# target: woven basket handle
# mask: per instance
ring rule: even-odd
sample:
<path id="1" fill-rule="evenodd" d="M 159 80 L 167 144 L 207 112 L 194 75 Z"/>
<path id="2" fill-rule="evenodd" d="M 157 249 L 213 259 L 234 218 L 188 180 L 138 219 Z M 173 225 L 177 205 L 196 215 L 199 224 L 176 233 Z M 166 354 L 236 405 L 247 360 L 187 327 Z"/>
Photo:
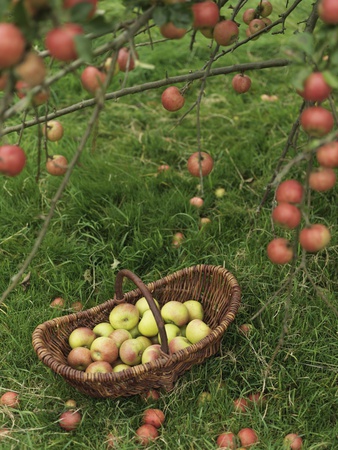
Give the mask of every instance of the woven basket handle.
<path id="1" fill-rule="evenodd" d="M 140 290 L 147 301 L 156 321 L 160 336 L 161 340 L 161 348 L 164 353 L 169 354 L 168 340 L 165 329 L 163 320 L 159 310 L 155 303 L 153 298 L 149 290 L 139 277 L 137 277 L 134 273 L 127 269 L 121 269 L 117 274 L 115 282 L 115 296 L 116 300 L 122 300 L 124 297 L 122 286 L 123 278 L 126 277 L 130 279 Z"/>

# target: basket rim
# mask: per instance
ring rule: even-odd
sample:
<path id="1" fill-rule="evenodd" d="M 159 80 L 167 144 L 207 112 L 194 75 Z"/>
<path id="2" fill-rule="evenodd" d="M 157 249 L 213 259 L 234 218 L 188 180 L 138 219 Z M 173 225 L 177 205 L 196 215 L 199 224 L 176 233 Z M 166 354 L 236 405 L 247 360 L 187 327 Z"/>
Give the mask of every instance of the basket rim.
<path id="1" fill-rule="evenodd" d="M 133 366 L 123 371 L 106 373 L 87 373 L 73 368 L 56 360 L 51 351 L 46 351 L 44 335 L 45 330 L 57 327 L 61 324 L 66 322 L 70 323 L 80 320 L 85 317 L 90 313 L 94 314 L 107 308 L 115 306 L 117 303 L 114 299 L 110 299 L 98 305 L 83 311 L 73 313 L 48 320 L 37 326 L 33 332 L 32 337 L 32 345 L 39 359 L 53 371 L 66 379 L 73 380 L 83 383 L 105 383 L 110 382 L 114 383 L 125 382 L 140 375 L 162 369 L 169 368 L 176 363 L 184 361 L 188 357 L 203 350 L 221 338 L 228 327 L 233 321 L 240 305 L 241 295 L 241 290 L 237 280 L 231 272 L 223 267 L 203 264 L 199 264 L 178 270 L 158 280 L 145 284 L 152 293 L 156 286 L 165 281 L 170 280 L 183 274 L 188 270 L 198 272 L 204 269 L 219 272 L 223 272 L 223 274 L 231 286 L 231 294 L 229 298 L 229 309 L 219 325 L 213 329 L 211 333 L 200 341 L 176 352 L 168 355 L 162 352 L 162 357 L 150 362 Z M 125 293 L 124 298 L 128 295 L 139 295 L 140 292 L 138 288 Z"/>

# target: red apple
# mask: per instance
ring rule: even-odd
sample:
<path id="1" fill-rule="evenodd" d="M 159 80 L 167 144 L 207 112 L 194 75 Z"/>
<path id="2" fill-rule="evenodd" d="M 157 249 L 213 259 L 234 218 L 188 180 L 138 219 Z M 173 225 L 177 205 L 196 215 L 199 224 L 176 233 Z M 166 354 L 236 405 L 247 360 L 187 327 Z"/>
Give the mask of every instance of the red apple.
<path id="1" fill-rule="evenodd" d="M 165 416 L 162 410 L 154 408 L 150 408 L 150 409 L 145 410 L 143 414 L 142 420 L 144 424 L 148 424 L 152 425 L 156 428 L 160 428 L 163 424 L 165 420 Z"/>
<path id="2" fill-rule="evenodd" d="M 66 431 L 72 431 L 76 429 L 79 425 L 81 421 L 81 415 L 79 411 L 66 411 L 62 413 L 60 417 L 59 422 L 60 427 Z"/>
<path id="3" fill-rule="evenodd" d="M 83 304 L 79 301 L 75 302 L 71 304 L 71 309 L 76 312 L 83 310 Z"/>
<path id="4" fill-rule="evenodd" d="M 336 182 L 336 175 L 334 169 L 330 168 L 321 167 L 316 170 L 311 172 L 309 176 L 309 185 L 314 191 L 324 192 L 333 188 Z"/>
<path id="5" fill-rule="evenodd" d="M 70 62 L 74 60 L 78 57 L 75 41 L 75 37 L 83 34 L 83 29 L 80 25 L 72 23 L 67 23 L 65 24 L 53 29 L 47 33 L 45 40 L 45 46 L 49 51 L 51 56 L 58 60 L 65 62 Z"/>
<path id="6" fill-rule="evenodd" d="M 259 13 L 261 17 L 265 18 L 267 17 L 272 13 L 273 7 L 270 1 L 266 0 L 260 0 L 259 4 L 257 8 Z"/>
<path id="7" fill-rule="evenodd" d="M 239 398 L 233 401 L 234 407 L 235 410 L 241 412 L 246 412 L 248 407 L 248 403 L 246 399 L 244 398 Z"/>
<path id="8" fill-rule="evenodd" d="M 327 83 L 324 78 L 323 74 L 320 72 L 314 72 L 308 76 L 305 80 L 303 84 L 303 90 L 298 92 L 305 100 L 315 102 L 321 102 L 328 98 L 332 90 L 332 89 Z"/>
<path id="9" fill-rule="evenodd" d="M 96 11 L 98 0 L 63 0 L 63 8 L 65 9 L 69 9 L 79 4 L 87 4 L 92 5 L 92 7 L 89 12 L 88 14 L 88 18 L 92 18 Z"/>
<path id="10" fill-rule="evenodd" d="M 289 449 L 292 450 L 301 450 L 303 442 L 301 437 L 298 435 L 294 433 L 289 433 L 291 434 L 286 435 L 284 439 L 284 444 L 285 450 Z"/>
<path id="11" fill-rule="evenodd" d="M 322 137 L 327 134 L 332 130 L 334 123 L 334 119 L 332 113 L 326 109 L 320 106 L 313 106 L 305 109 L 302 113 L 300 117 L 300 122 L 302 127 L 304 131 L 312 137 Z"/>
<path id="12" fill-rule="evenodd" d="M 63 298 L 59 297 L 57 297 L 50 303 L 50 307 L 54 308 L 61 309 L 65 306 L 65 300 Z"/>
<path id="13" fill-rule="evenodd" d="M 256 18 L 256 10 L 254 8 L 250 8 L 246 10 L 245 10 L 242 17 L 245 24 L 249 25 L 249 24 L 252 20 Z"/>
<path id="14" fill-rule="evenodd" d="M 50 120 L 44 125 L 42 129 L 43 135 L 47 137 L 48 140 L 54 142 L 59 141 L 63 136 L 64 132 L 62 124 L 59 121 L 55 120 Z"/>
<path id="15" fill-rule="evenodd" d="M 236 443 L 236 439 L 235 435 L 231 432 L 225 432 L 221 434 L 220 434 L 217 439 L 217 444 L 218 448 L 228 449 L 229 450 L 233 450 L 237 448 Z"/>
<path id="16" fill-rule="evenodd" d="M 137 441 L 141 444 L 145 446 L 152 443 L 152 441 L 156 439 L 159 435 L 157 428 L 150 424 L 145 424 L 141 426 L 136 430 Z"/>
<path id="17" fill-rule="evenodd" d="M 206 176 L 212 171 L 214 162 L 212 157 L 208 153 L 201 151 L 203 152 L 196 152 L 192 154 L 189 158 L 187 162 L 187 168 L 191 175 L 196 177 L 200 177 L 200 164 L 201 166 L 201 172 L 202 176 Z"/>
<path id="18" fill-rule="evenodd" d="M 292 260 L 293 256 L 293 250 L 288 240 L 284 238 L 275 238 L 269 243 L 267 247 L 267 251 L 268 257 L 272 263 L 277 264 L 284 264 L 288 263 Z"/>
<path id="19" fill-rule="evenodd" d="M 65 174 L 67 170 L 68 164 L 67 158 L 62 155 L 54 155 L 46 161 L 46 169 L 49 174 L 56 176 L 60 176 Z"/>
<path id="20" fill-rule="evenodd" d="M 163 91 L 161 98 L 162 105 L 166 110 L 171 111 L 177 111 L 183 107 L 185 102 L 185 100 L 179 89 L 175 86 L 170 86 Z"/>
<path id="21" fill-rule="evenodd" d="M 338 142 L 334 141 L 323 145 L 318 149 L 316 154 L 317 160 L 320 165 L 324 167 L 329 167 L 333 168 L 338 167 Z"/>
<path id="22" fill-rule="evenodd" d="M 260 31 L 265 28 L 265 24 L 263 20 L 258 18 L 254 19 L 249 23 L 249 29 L 252 35 Z"/>
<path id="23" fill-rule="evenodd" d="M 186 34 L 187 30 L 184 28 L 179 28 L 175 26 L 172 22 L 168 22 L 160 27 L 160 32 L 163 37 L 170 39 L 180 39 Z"/>
<path id="24" fill-rule="evenodd" d="M 86 373 L 91 373 L 95 374 L 96 373 L 109 373 L 113 372 L 113 369 L 111 365 L 106 361 L 95 361 L 90 364 L 89 364 L 85 370 Z"/>
<path id="25" fill-rule="evenodd" d="M 290 203 L 297 204 L 301 203 L 304 194 L 304 190 L 302 185 L 298 181 L 291 179 L 283 182 L 279 185 L 276 191 L 276 199 L 278 203 L 286 202 Z"/>
<path id="26" fill-rule="evenodd" d="M 100 336 L 95 339 L 91 345 L 90 349 L 91 355 L 93 361 L 104 361 L 112 363 L 118 358 L 118 348 L 116 344 L 113 340 L 106 336 Z"/>
<path id="27" fill-rule="evenodd" d="M 23 35 L 18 27 L 11 23 L 0 23 L 0 70 L 6 68 L 12 67 L 14 65 L 19 62 L 23 55 L 26 43 Z"/>
<path id="28" fill-rule="evenodd" d="M 84 347 L 76 347 L 70 351 L 67 357 L 67 362 L 69 366 L 77 370 L 83 371 L 93 362 L 90 350 L 88 348 Z"/>
<path id="29" fill-rule="evenodd" d="M 318 12 L 319 16 L 325 23 L 334 25 L 338 24 L 338 4 L 336 0 L 320 0 L 319 4 L 318 5 Z"/>
<path id="30" fill-rule="evenodd" d="M 299 209 L 295 205 L 288 203 L 279 203 L 272 213 L 272 218 L 275 223 L 284 227 L 291 229 L 296 228 L 300 224 L 301 220 L 301 213 Z"/>
<path id="31" fill-rule="evenodd" d="M 227 46 L 231 45 L 236 42 L 239 34 L 239 29 L 237 25 L 234 21 L 230 20 L 224 20 L 219 22 L 218 22 L 214 28 L 213 36 L 215 40 L 219 45 L 223 46 Z"/>
<path id="32" fill-rule="evenodd" d="M 235 91 L 240 94 L 247 92 L 250 89 L 251 85 L 251 80 L 249 76 L 242 74 L 237 74 L 233 77 L 232 81 L 232 85 Z"/>
<path id="33" fill-rule="evenodd" d="M 15 392 L 11 391 L 8 391 L 2 395 L 0 399 L 0 404 L 3 405 L 8 406 L 6 407 L 17 408 L 19 405 L 19 394 Z"/>
<path id="34" fill-rule="evenodd" d="M 129 49 L 125 47 L 122 47 L 119 51 L 117 60 L 119 67 L 122 72 L 130 71 L 134 69 L 135 67 L 135 62 L 131 53 Z M 136 56 L 138 59 L 138 55 L 136 52 Z"/>
<path id="35" fill-rule="evenodd" d="M 195 3 L 192 5 L 193 19 L 193 28 L 198 29 L 210 27 L 214 27 L 220 19 L 219 13 L 219 9 L 215 2 L 209 1 L 203 1 L 205 2 Z"/>
<path id="36" fill-rule="evenodd" d="M 47 74 L 47 70 L 43 58 L 34 51 L 29 51 L 25 56 L 24 60 L 18 64 L 15 68 L 15 75 L 22 80 L 26 82 L 29 87 L 33 87 L 42 84 Z"/>
<path id="37" fill-rule="evenodd" d="M 306 228 L 305 228 L 300 231 L 299 237 L 299 241 L 302 248 L 308 252 L 316 252 L 324 248 L 330 241 L 331 237 L 330 232 L 326 226 L 321 224 L 315 224 L 311 226 Z"/>
<path id="38" fill-rule="evenodd" d="M 244 428 L 239 431 L 237 435 L 240 441 L 242 446 L 246 448 L 257 443 L 258 441 L 258 437 L 255 431 L 251 428 Z"/>
<path id="39" fill-rule="evenodd" d="M 83 71 L 81 75 L 81 81 L 82 85 L 90 94 L 95 95 L 96 92 L 101 89 L 106 79 L 106 74 L 101 71 L 97 68 L 93 66 L 87 66 Z"/>
<path id="40" fill-rule="evenodd" d="M 25 153 L 21 147 L 14 145 L 7 144 L 0 146 L 0 173 L 9 176 L 15 176 L 19 174 L 23 169 L 26 163 L 26 157 Z"/>
<path id="41" fill-rule="evenodd" d="M 194 206 L 198 208 L 202 207 L 204 203 L 204 200 L 200 197 L 194 197 L 190 199 L 189 202 L 192 206 Z"/>

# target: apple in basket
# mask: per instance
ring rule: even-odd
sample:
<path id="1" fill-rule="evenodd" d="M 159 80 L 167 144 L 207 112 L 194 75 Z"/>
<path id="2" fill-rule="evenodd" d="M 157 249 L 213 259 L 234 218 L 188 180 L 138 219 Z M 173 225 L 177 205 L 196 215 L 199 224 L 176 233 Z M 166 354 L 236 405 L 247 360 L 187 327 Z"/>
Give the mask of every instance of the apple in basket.
<path id="1" fill-rule="evenodd" d="M 113 370 L 112 366 L 106 361 L 94 361 L 86 368 L 85 372 L 88 373 L 111 373 Z"/>
<path id="2" fill-rule="evenodd" d="M 182 303 L 178 301 L 172 300 L 163 305 L 161 309 L 161 314 L 163 319 L 165 323 L 173 323 L 179 327 L 185 325 L 189 320 L 189 312 L 186 306 Z"/>
<path id="3" fill-rule="evenodd" d="M 140 317 L 142 317 L 145 311 L 150 309 L 149 303 L 145 297 L 141 297 L 135 304 L 139 311 Z M 158 301 L 155 299 L 153 299 L 157 307 L 160 309 L 160 307 Z"/>
<path id="4" fill-rule="evenodd" d="M 68 365 L 75 369 L 83 371 L 93 362 L 91 355 L 91 353 L 89 349 L 85 347 L 76 347 L 71 350 L 68 355 L 67 358 Z"/>
<path id="5" fill-rule="evenodd" d="M 114 341 L 117 346 L 118 350 L 119 349 L 121 345 L 125 340 L 129 339 L 133 338 L 132 337 L 131 333 L 127 330 L 123 329 L 116 329 L 111 332 L 108 337 Z"/>
<path id="6" fill-rule="evenodd" d="M 97 337 L 93 330 L 87 327 L 78 327 L 72 331 L 69 337 L 69 344 L 71 348 L 81 347 L 85 347 L 90 348 L 91 345 L 95 338 Z"/>
<path id="7" fill-rule="evenodd" d="M 185 337 L 181 336 L 176 336 L 178 337 L 173 338 L 168 345 L 170 353 L 174 353 L 180 350 L 188 347 L 191 346 L 191 342 Z"/>
<path id="8" fill-rule="evenodd" d="M 158 328 L 155 318 L 151 310 L 149 309 L 145 311 L 144 311 L 143 315 L 138 325 L 138 329 L 141 335 L 149 337 L 152 337 L 157 335 L 159 331 Z"/>
<path id="9" fill-rule="evenodd" d="M 188 310 L 189 314 L 189 321 L 193 320 L 194 319 L 198 319 L 203 320 L 204 316 L 203 306 L 199 301 L 195 300 L 188 300 L 183 303 L 183 305 L 185 305 Z"/>
<path id="10" fill-rule="evenodd" d="M 112 371 L 115 372 L 120 372 L 128 369 L 132 366 L 122 363 L 121 363 L 114 366 Z"/>
<path id="11" fill-rule="evenodd" d="M 141 360 L 142 364 L 144 364 L 153 361 L 160 358 L 161 356 L 161 345 L 159 344 L 152 344 L 151 346 L 147 347 L 144 351 L 142 355 L 142 359 Z"/>
<path id="12" fill-rule="evenodd" d="M 109 336 L 114 330 L 114 329 L 109 322 L 102 322 L 98 324 L 93 328 L 94 333 L 98 336 Z"/>
<path id="13" fill-rule="evenodd" d="M 164 326 L 166 332 L 168 343 L 169 343 L 174 337 L 182 335 L 181 330 L 177 325 L 169 323 L 166 323 Z M 158 333 L 158 340 L 160 344 L 161 342 L 160 333 L 159 335 Z"/>
<path id="14" fill-rule="evenodd" d="M 60 417 L 59 422 L 60 427 L 66 431 L 72 431 L 76 429 L 79 425 L 81 421 L 82 417 L 79 411 L 73 411 L 69 410 L 64 412 L 63 412 Z"/>
<path id="15" fill-rule="evenodd" d="M 90 348 L 91 356 L 94 361 L 106 361 L 110 363 L 114 362 L 118 357 L 119 352 L 116 344 L 113 340 L 108 337 L 104 336 L 100 336 L 95 339 L 92 344 Z"/>
<path id="16" fill-rule="evenodd" d="M 139 311 L 135 305 L 128 303 L 122 303 L 115 306 L 110 313 L 109 318 L 110 323 L 114 329 L 120 329 L 120 328 L 128 330 L 128 331 L 132 329 L 138 324 L 139 320 Z"/>
<path id="17" fill-rule="evenodd" d="M 186 329 L 186 336 L 189 341 L 194 344 L 198 342 L 207 336 L 211 333 L 212 333 L 212 330 L 206 323 L 199 319 L 194 319 L 188 323 Z"/>
<path id="18" fill-rule="evenodd" d="M 144 349 L 142 342 L 136 339 L 137 338 L 133 338 L 127 340 L 123 342 L 120 348 L 120 357 L 123 363 L 133 366 L 141 363 L 142 356 Z"/>

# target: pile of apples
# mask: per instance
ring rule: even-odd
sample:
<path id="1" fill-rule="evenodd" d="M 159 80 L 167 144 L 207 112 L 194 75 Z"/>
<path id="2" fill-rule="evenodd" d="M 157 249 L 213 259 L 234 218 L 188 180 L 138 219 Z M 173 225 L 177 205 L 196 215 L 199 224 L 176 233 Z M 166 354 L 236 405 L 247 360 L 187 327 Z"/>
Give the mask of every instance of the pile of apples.
<path id="1" fill-rule="evenodd" d="M 118 372 L 139 364 L 143 364 L 156 360 L 162 356 L 161 341 L 157 324 L 153 314 L 145 297 L 141 297 L 135 304 L 123 303 L 116 305 L 110 312 L 108 322 L 100 322 L 92 329 L 88 327 L 78 327 L 71 332 L 68 339 L 71 350 L 67 357 L 67 362 L 72 368 L 89 373 L 103 373 Z M 203 321 L 204 313 L 202 304 L 196 300 L 190 300 L 183 302 L 173 300 L 166 303 L 160 308 L 158 301 L 154 299 L 162 317 L 168 341 L 168 345 L 170 354 L 195 344 L 210 334 L 213 330 Z"/>

